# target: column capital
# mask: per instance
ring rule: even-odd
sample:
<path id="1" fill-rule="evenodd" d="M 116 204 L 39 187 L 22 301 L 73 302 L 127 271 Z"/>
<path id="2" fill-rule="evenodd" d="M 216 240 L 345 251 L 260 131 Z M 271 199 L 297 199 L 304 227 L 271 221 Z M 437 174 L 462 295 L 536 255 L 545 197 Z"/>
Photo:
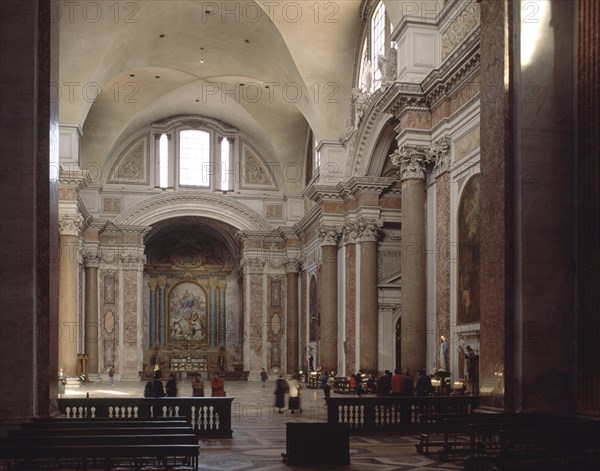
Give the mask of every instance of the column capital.
<path id="1" fill-rule="evenodd" d="M 357 243 L 359 236 L 357 224 L 354 222 L 349 222 L 344 224 L 343 229 L 343 238 L 344 244 L 350 244 Z"/>
<path id="2" fill-rule="evenodd" d="M 98 250 L 98 245 L 94 244 L 84 244 L 82 255 L 83 261 L 86 268 L 98 268 L 100 264 L 101 258 L 100 254 Z"/>
<path id="3" fill-rule="evenodd" d="M 432 162 L 428 147 L 423 146 L 413 145 L 405 145 L 390 155 L 390 159 L 395 166 L 399 167 L 400 171 L 401 181 L 412 179 L 419 179 L 424 180 L 426 176 L 426 172 L 431 168 Z"/>
<path id="4" fill-rule="evenodd" d="M 84 222 L 84 219 L 82 215 L 78 213 L 68 213 L 62 215 L 59 220 L 59 229 L 61 235 L 71 235 L 78 236 Z"/>
<path id="5" fill-rule="evenodd" d="M 290 258 L 285 258 L 284 261 L 286 273 L 289 273 L 296 274 L 301 270 L 302 266 L 302 260 L 298 258 L 288 259 Z"/>
<path id="6" fill-rule="evenodd" d="M 158 285 L 158 280 L 155 278 L 150 278 L 150 279 L 148 282 L 148 286 L 150 290 L 151 291 L 155 291 Z"/>
<path id="7" fill-rule="evenodd" d="M 240 262 L 240 267 L 242 271 L 246 274 L 262 274 L 266 265 L 266 259 L 258 257 L 243 257 Z"/>
<path id="8" fill-rule="evenodd" d="M 381 230 L 383 226 L 383 221 L 379 218 L 370 220 L 362 219 L 357 222 L 357 228 L 358 236 L 361 242 L 376 242 L 381 234 Z"/>
<path id="9" fill-rule="evenodd" d="M 165 289 L 167 285 L 167 277 L 163 275 L 157 277 L 156 282 L 159 289 Z"/>
<path id="10" fill-rule="evenodd" d="M 142 271 L 147 260 L 146 255 L 141 252 L 136 251 L 125 254 L 121 254 L 120 260 L 123 265 L 125 269 Z"/>
<path id="11" fill-rule="evenodd" d="M 437 141 L 429 150 L 430 157 L 434 164 L 435 174 L 436 178 L 449 171 L 451 160 L 451 140 L 449 136 L 445 136 Z"/>
<path id="12" fill-rule="evenodd" d="M 343 228 L 340 226 L 326 225 L 322 225 L 317 228 L 317 234 L 319 238 L 321 246 L 337 246 L 339 240 L 343 232 Z"/>

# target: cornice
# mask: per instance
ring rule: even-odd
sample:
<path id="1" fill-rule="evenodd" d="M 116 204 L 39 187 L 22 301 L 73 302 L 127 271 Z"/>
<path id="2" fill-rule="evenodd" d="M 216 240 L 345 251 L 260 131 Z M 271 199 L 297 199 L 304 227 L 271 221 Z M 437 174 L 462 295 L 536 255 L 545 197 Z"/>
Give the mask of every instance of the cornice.
<path id="1" fill-rule="evenodd" d="M 457 49 L 453 51 L 439 68 L 434 70 L 425 77 L 421 84 L 425 94 L 429 107 L 433 108 L 443 99 L 462 87 L 474 73 L 478 71 L 480 67 L 480 37 L 481 31 L 479 25 L 460 45 Z"/>
<path id="2" fill-rule="evenodd" d="M 220 134 L 225 137 L 234 137 L 239 131 L 239 130 L 220 121 L 207 117 L 195 115 L 182 115 L 164 119 L 151 124 L 152 129 L 161 132 L 168 132 L 179 126 L 206 127 L 216 130 Z"/>
<path id="3" fill-rule="evenodd" d="M 59 175 L 59 182 L 62 187 L 68 187 L 72 188 L 81 189 L 86 187 L 92 183 L 90 172 L 87 170 L 72 170 L 74 169 L 66 170 L 61 164 Z"/>

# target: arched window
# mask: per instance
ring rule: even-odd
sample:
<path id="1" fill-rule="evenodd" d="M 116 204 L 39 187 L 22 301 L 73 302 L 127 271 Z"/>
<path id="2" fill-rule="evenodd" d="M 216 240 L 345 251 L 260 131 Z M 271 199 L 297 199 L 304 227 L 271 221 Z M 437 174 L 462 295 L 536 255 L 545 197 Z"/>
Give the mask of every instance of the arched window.
<path id="1" fill-rule="evenodd" d="M 383 2 L 379 1 L 375 6 L 369 19 L 369 27 L 363 44 L 361 64 L 358 88 L 363 92 L 368 93 L 373 93 L 381 87 L 384 78 L 385 70 L 385 62 L 381 58 L 389 58 L 390 51 L 394 46 L 391 39 L 392 26 L 388 16 Z"/>

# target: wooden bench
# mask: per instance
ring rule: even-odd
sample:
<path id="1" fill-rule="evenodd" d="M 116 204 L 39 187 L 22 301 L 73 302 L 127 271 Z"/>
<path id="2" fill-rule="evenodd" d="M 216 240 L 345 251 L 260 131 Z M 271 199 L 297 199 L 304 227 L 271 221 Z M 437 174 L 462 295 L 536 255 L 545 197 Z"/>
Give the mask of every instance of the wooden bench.
<path id="1" fill-rule="evenodd" d="M 191 469 L 197 469 L 199 449 L 197 435 L 185 420 L 159 420 L 149 419 L 119 420 L 54 419 L 50 420 L 37 420 L 31 423 L 23 424 L 20 429 L 10 431 L 0 445 L 0 462 L 4 463 L 5 469 L 22 469 L 26 470 L 47 467 L 54 469 L 111 469 L 116 466 L 126 465 L 133 469 L 140 469 L 148 464 L 159 469 L 170 469 L 175 465 L 185 466 Z"/>
<path id="2" fill-rule="evenodd" d="M 422 428 L 429 431 L 426 433 L 421 433 L 419 437 L 419 443 L 415 444 L 416 451 L 421 454 L 429 454 L 431 448 L 436 447 L 438 452 L 452 446 L 451 443 L 458 443 L 460 447 L 469 442 L 469 437 L 467 433 L 467 425 L 472 422 L 495 420 L 509 420 L 518 414 L 512 413 L 484 414 L 479 413 L 463 414 L 437 414 L 428 414 L 427 417 L 422 419 Z"/>
<path id="3" fill-rule="evenodd" d="M 109 427 L 97 427 L 65 428 L 61 427 L 55 428 L 48 427 L 37 429 L 33 428 L 15 429 L 8 432 L 9 436 L 31 436 L 42 437 L 49 436 L 53 434 L 60 435 L 74 435 L 85 436 L 112 433 L 122 435 L 157 435 L 184 434 L 189 432 L 190 428 L 188 427 L 146 427 L 142 428 L 136 427 L 121 427 L 117 429 Z"/>
<path id="4" fill-rule="evenodd" d="M 516 426 L 534 421 L 545 420 L 546 415 L 542 414 L 516 413 L 501 413 L 497 414 L 473 414 L 462 417 L 450 417 L 442 419 L 443 425 L 443 442 L 439 441 L 436 444 L 441 446 L 438 453 L 442 461 L 447 461 L 453 458 L 461 458 L 471 455 L 479 450 L 484 442 L 490 442 L 489 437 L 493 435 L 499 428 L 503 424 L 512 424 Z"/>
<path id="5" fill-rule="evenodd" d="M 569 469 L 583 470 L 600 469 L 600 421 L 578 421 L 567 424 L 555 424 L 522 428 L 504 429 L 499 431 L 499 451 L 495 458 L 497 469 L 510 471 Z"/>
<path id="6" fill-rule="evenodd" d="M 62 469 L 76 468 L 85 470 L 89 468 L 100 468 L 109 470 L 122 464 L 127 464 L 136 469 L 140 469 L 148 464 L 167 470 L 176 465 L 188 465 L 194 469 L 198 467 L 198 445 L 170 444 L 134 445 L 126 444 L 112 445 L 108 447 L 104 445 L 29 445 L 21 447 L 2 445 L 0 447 L 0 457 L 9 469 L 18 469 L 27 470 L 58 466 Z"/>

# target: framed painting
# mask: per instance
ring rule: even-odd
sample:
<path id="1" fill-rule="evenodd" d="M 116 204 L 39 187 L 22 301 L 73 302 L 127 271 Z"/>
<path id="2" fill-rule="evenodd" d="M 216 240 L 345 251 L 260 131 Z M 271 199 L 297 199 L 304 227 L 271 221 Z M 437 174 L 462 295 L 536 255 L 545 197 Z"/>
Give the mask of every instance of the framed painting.
<path id="1" fill-rule="evenodd" d="M 176 285 L 169 291 L 168 298 L 168 342 L 175 342 L 187 340 L 206 343 L 208 338 L 207 309 L 207 295 L 200 285 L 190 282 L 183 282 Z"/>

